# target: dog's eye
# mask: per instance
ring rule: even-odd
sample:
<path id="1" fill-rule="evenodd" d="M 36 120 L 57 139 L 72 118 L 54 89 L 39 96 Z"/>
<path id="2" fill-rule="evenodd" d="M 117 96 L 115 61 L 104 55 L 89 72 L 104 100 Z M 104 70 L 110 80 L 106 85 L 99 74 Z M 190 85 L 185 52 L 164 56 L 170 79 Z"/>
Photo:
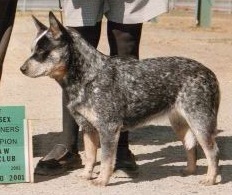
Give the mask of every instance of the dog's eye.
<path id="1" fill-rule="evenodd" d="M 36 51 L 36 52 L 41 53 L 43 52 L 43 49 L 38 48 Z"/>
<path id="2" fill-rule="evenodd" d="M 44 50 L 39 48 L 36 50 L 36 53 L 41 54 L 45 53 L 44 52 Z"/>

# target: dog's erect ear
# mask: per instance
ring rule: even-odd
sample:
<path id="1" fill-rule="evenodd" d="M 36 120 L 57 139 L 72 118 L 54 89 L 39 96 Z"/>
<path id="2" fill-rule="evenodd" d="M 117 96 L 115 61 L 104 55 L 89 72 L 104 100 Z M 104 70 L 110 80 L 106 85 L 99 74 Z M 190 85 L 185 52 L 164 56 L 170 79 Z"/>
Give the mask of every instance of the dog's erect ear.
<path id="1" fill-rule="evenodd" d="M 49 18 L 50 26 L 49 30 L 52 34 L 55 39 L 59 38 L 62 34 L 62 32 L 66 29 L 63 26 L 58 20 L 52 12 L 50 10 L 49 14 Z"/>
<path id="2" fill-rule="evenodd" d="M 42 23 L 34 16 L 32 14 L 32 17 L 34 21 L 36 27 L 38 31 L 38 33 L 40 33 L 48 29 L 47 26 L 46 26 Z"/>

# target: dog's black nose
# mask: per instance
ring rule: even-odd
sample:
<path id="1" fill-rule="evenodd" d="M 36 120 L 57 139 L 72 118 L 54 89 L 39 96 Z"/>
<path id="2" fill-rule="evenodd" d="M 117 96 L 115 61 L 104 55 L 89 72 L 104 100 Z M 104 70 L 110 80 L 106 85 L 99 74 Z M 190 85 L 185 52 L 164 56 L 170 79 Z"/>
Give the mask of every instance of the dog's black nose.
<path id="1" fill-rule="evenodd" d="M 20 67 L 21 72 L 24 73 L 26 72 L 26 65 L 25 67 L 24 65 Z"/>

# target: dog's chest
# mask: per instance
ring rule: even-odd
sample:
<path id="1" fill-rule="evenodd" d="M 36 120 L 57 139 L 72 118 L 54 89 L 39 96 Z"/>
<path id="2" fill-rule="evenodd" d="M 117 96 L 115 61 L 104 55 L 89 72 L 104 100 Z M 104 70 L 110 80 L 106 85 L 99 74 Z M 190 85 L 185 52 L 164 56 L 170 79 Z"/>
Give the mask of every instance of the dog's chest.
<path id="1" fill-rule="evenodd" d="M 69 101 L 69 102 L 68 106 L 67 106 L 70 112 L 77 121 L 78 121 L 78 117 L 81 115 L 83 117 L 88 121 L 94 125 L 97 120 L 97 114 L 94 110 L 93 107 L 89 106 L 86 102 L 85 104 L 84 101 L 78 101 L 78 99 L 75 100 L 77 101 L 72 100 L 74 101 Z"/>
<path id="2" fill-rule="evenodd" d="M 88 87 L 82 87 L 75 85 L 71 86 L 73 87 L 68 87 L 67 90 L 68 97 L 69 99 L 68 106 L 67 106 L 74 118 L 78 118 L 79 115 L 81 115 L 86 119 L 93 124 L 94 124 L 97 119 L 97 115 L 93 109 L 93 107 L 90 102 L 92 101 L 89 98 L 90 94 L 88 92 Z"/>

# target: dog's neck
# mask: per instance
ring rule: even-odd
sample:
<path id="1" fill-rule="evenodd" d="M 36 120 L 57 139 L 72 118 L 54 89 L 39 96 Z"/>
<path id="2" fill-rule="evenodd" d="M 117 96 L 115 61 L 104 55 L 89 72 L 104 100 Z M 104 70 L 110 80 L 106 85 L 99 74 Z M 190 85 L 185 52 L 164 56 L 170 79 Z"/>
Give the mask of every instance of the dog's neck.
<path id="1" fill-rule="evenodd" d="M 98 70 L 102 68 L 105 64 L 105 62 L 108 58 L 109 57 L 105 55 L 98 51 L 91 45 L 81 37 L 81 35 L 74 30 L 72 29 L 68 29 L 68 31 L 72 39 L 72 40 L 69 45 L 69 58 L 67 66 L 67 73 L 63 81 L 58 81 L 63 88 L 66 87 L 70 88 L 72 84 L 73 85 L 77 85 L 75 86 L 86 84 L 90 82 L 94 79 L 98 72 Z"/>

